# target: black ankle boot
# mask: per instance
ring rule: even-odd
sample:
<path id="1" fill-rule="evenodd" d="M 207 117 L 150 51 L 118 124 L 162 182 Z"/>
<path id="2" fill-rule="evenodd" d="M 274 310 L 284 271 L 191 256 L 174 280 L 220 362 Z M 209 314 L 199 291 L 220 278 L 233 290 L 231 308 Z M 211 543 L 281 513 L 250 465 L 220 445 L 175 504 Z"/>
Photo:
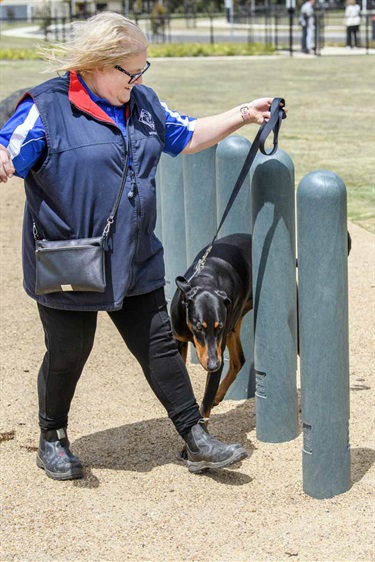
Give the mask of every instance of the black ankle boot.
<path id="1" fill-rule="evenodd" d="M 200 473 L 209 468 L 222 468 L 246 458 L 248 455 L 245 449 L 239 444 L 235 444 L 227 445 L 218 440 L 210 435 L 203 420 L 192 427 L 185 438 L 187 449 L 187 464 L 189 472 Z"/>
<path id="2" fill-rule="evenodd" d="M 50 478 L 58 480 L 66 480 L 82 478 L 83 474 L 82 464 L 77 457 L 73 455 L 69 448 L 70 445 L 65 428 L 62 429 L 54 430 L 41 431 L 40 442 L 36 460 L 37 466 L 43 469 Z"/>

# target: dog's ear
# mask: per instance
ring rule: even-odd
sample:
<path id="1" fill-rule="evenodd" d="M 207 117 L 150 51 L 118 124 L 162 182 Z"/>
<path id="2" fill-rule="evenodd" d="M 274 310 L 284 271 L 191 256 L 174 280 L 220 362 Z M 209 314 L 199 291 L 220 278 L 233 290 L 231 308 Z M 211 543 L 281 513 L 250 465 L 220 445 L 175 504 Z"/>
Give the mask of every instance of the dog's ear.
<path id="1" fill-rule="evenodd" d="M 182 298 L 181 302 L 186 306 L 188 306 L 189 302 L 192 301 L 198 290 L 197 287 L 192 287 L 186 279 L 182 276 L 178 276 L 175 281 L 182 294 Z"/>
<path id="2" fill-rule="evenodd" d="M 186 295 L 192 288 L 191 286 L 186 279 L 182 276 L 178 276 L 175 280 L 177 286 L 180 290 L 182 292 L 183 296 L 187 296 Z"/>
<path id="3" fill-rule="evenodd" d="M 215 289 L 215 293 L 221 298 L 222 298 L 226 306 L 227 306 L 228 308 L 232 301 L 231 300 L 228 296 L 224 291 L 216 290 Z"/>

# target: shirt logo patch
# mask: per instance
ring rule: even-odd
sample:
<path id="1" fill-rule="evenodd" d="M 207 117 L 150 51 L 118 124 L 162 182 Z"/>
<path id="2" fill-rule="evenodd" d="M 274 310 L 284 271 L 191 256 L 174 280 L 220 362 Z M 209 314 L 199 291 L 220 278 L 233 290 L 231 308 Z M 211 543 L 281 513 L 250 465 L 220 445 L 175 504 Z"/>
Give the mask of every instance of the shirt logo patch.
<path id="1" fill-rule="evenodd" d="M 155 130 L 155 124 L 150 113 L 147 111 L 143 109 L 142 108 L 140 115 L 139 122 L 143 123 L 150 127 L 153 130 Z"/>

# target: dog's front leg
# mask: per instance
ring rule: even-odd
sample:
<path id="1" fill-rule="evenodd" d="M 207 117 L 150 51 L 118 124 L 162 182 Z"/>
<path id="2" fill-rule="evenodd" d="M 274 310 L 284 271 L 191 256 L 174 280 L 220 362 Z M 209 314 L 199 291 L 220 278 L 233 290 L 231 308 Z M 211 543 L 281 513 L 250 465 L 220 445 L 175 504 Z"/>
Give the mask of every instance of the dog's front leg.
<path id="1" fill-rule="evenodd" d="M 245 358 L 240 337 L 240 333 L 242 320 L 241 318 L 235 327 L 234 331 L 229 335 L 226 342 L 229 354 L 229 366 L 228 371 L 222 382 L 214 399 L 214 406 L 217 406 L 224 398 L 229 388 L 236 378 L 239 372 L 245 363 Z"/>
<path id="2" fill-rule="evenodd" d="M 188 345 L 188 341 L 185 341 L 177 340 L 176 339 L 179 352 L 185 364 L 186 364 L 187 358 Z"/>
<path id="3" fill-rule="evenodd" d="M 206 385 L 205 390 L 200 410 L 203 418 L 207 419 L 206 424 L 210 416 L 211 410 L 213 406 L 214 400 L 218 390 L 222 371 L 223 369 L 223 361 L 222 364 L 218 371 L 212 372 L 207 372 Z"/>

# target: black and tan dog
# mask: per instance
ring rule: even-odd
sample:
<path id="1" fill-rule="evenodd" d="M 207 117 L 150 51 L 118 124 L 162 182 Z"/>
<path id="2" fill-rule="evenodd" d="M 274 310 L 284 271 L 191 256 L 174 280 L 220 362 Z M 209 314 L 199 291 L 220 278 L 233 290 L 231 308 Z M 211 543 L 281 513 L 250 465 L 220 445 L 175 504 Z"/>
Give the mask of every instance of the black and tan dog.
<path id="1" fill-rule="evenodd" d="M 203 400 L 201 406 L 201 413 L 204 418 L 209 419 L 212 407 L 220 403 L 223 399 L 245 362 L 240 336 L 242 318 L 253 308 L 252 287 L 252 252 L 250 235 L 240 233 L 227 236 L 217 240 L 208 256 L 204 267 L 198 275 L 194 275 L 198 261 L 205 255 L 206 247 L 199 253 L 185 275 L 176 279 L 177 289 L 172 300 L 170 312 L 173 332 L 178 344 L 181 355 L 186 363 L 188 342 L 192 342 L 196 349 L 198 358 L 204 369 L 208 372 Z M 223 367 L 223 355 L 226 345 L 229 352 L 229 369 L 221 384 L 220 379 Z M 347 236 L 348 256 L 351 249 L 351 238 L 348 231 Z"/>
<path id="2" fill-rule="evenodd" d="M 241 323 L 244 316 L 253 307 L 252 296 L 251 236 L 247 234 L 233 234 L 217 240 L 208 256 L 204 267 L 198 275 L 194 276 L 196 265 L 205 253 L 206 247 L 199 253 L 185 275 L 176 279 L 177 289 L 172 300 L 170 312 L 173 332 L 179 346 L 180 352 L 186 363 L 188 342 L 192 342 L 195 347 L 199 361 L 204 369 L 208 372 L 205 390 L 200 412 L 204 418 L 209 418 L 212 406 L 220 403 L 245 362 L 240 336 Z M 220 379 L 223 367 L 223 355 L 226 345 L 229 352 L 229 369 L 221 384 Z"/>

